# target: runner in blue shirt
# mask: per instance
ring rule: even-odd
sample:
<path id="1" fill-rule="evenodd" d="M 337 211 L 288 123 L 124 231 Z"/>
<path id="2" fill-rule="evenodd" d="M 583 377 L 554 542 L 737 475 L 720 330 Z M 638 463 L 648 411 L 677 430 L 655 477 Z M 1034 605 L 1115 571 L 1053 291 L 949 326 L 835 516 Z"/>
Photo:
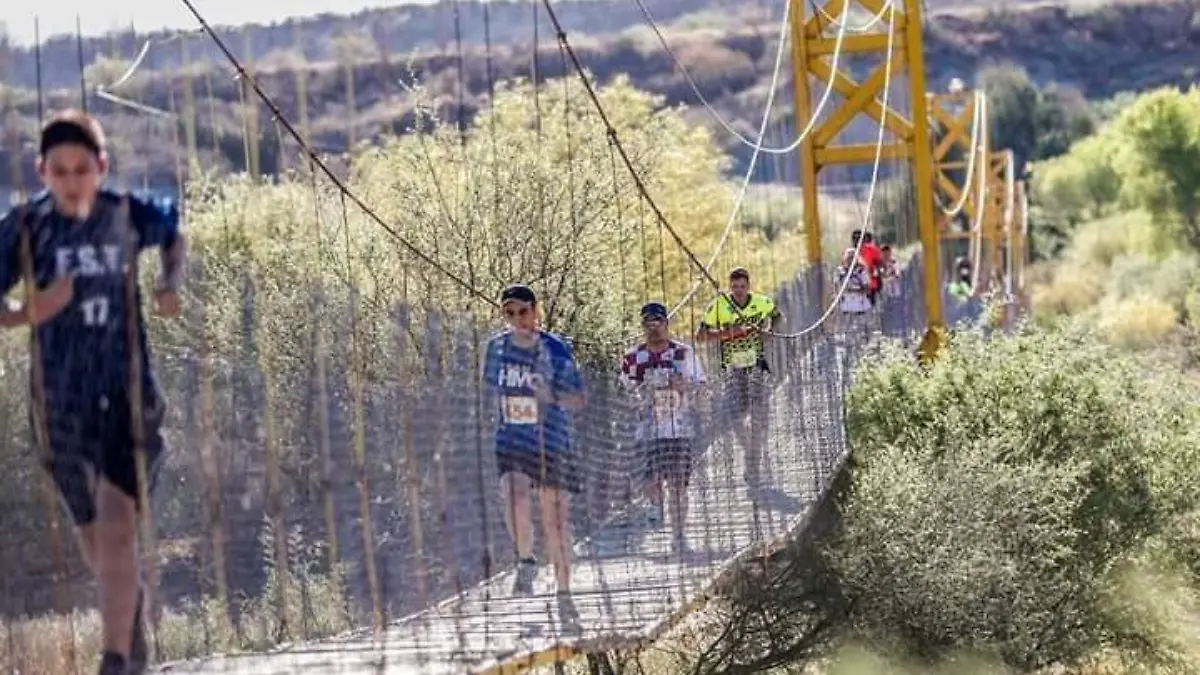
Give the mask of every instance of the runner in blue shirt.
<path id="1" fill-rule="evenodd" d="M 583 382 L 571 349 L 561 338 L 538 328 L 537 297 L 527 285 L 511 285 L 503 291 L 500 302 L 508 328 L 488 340 L 483 378 L 497 398 L 498 423 L 495 434 L 495 450 L 502 492 L 506 502 L 505 517 L 518 554 L 514 594 L 531 594 L 538 563 L 533 555 L 531 493 L 540 489 L 541 517 L 544 539 L 555 571 L 559 595 L 570 594 L 570 538 L 568 493 L 579 491 L 579 479 L 572 461 L 571 412 L 581 409 L 585 402 Z"/>
<path id="2" fill-rule="evenodd" d="M 25 286 L 24 304 L 0 306 L 0 327 L 32 325 L 31 420 L 35 439 L 76 527 L 85 561 L 96 577 L 103 635 L 100 675 L 137 675 L 145 671 L 147 652 L 142 623 L 136 538 L 139 484 L 135 445 L 144 449 L 149 487 L 164 446 L 160 428 L 165 408 L 152 373 L 135 264 L 138 252 L 149 247 L 162 250 L 162 272 L 153 297 L 157 314 L 176 317 L 186 254 L 175 208 L 100 189 L 107 169 L 104 135 L 98 123 L 88 115 L 72 111 L 56 115 L 42 130 L 37 169 L 47 189 L 0 220 L 0 301 L 22 280 Z"/>

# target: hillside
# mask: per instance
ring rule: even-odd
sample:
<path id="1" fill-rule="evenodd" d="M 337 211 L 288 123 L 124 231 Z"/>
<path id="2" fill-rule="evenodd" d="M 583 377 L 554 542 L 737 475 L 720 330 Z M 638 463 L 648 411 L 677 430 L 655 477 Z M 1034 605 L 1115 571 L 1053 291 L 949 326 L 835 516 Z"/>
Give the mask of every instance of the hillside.
<path id="1" fill-rule="evenodd" d="M 941 89 L 953 76 L 968 79 L 983 64 L 1008 61 L 1025 67 L 1036 81 L 1075 87 L 1090 99 L 1105 99 L 1121 92 L 1194 81 L 1200 61 L 1200 0 L 1104 5 L 1092 9 L 1014 2 L 980 12 L 978 3 L 948 0 L 932 3 L 925 37 L 930 88 Z M 304 64 L 315 143 L 327 151 L 343 151 L 349 142 L 347 119 L 352 119 L 357 140 L 385 131 L 406 132 L 414 118 L 414 99 L 397 82 L 414 76 L 424 85 L 443 118 L 459 114 L 456 50 L 436 46 L 454 42 L 452 6 L 394 8 L 345 17 L 324 17 L 226 33 L 234 49 L 249 45 L 258 65 L 260 80 L 293 120 L 299 109 L 292 65 Z M 652 5 L 661 23 L 673 23 L 671 35 L 675 48 L 709 99 L 727 118 L 739 120 L 746 134 L 761 109 L 771 65 L 773 33 L 762 4 L 720 0 L 666 0 Z M 603 81 L 624 73 L 639 87 L 662 94 L 669 103 L 694 104 L 693 94 L 649 33 L 632 3 L 603 0 L 565 4 L 561 12 L 570 29 L 587 26 L 572 38 L 585 65 Z M 199 38 L 189 40 L 195 93 L 199 100 L 198 137 L 205 165 L 244 166 L 238 86 L 224 63 L 210 71 Z M 126 146 L 117 148 L 117 164 L 127 179 L 138 182 L 152 174 L 156 183 L 172 184 L 175 170 L 170 125 L 93 99 L 92 105 Z M 494 3 L 490 9 L 493 71 L 498 79 L 530 76 L 532 15 L 528 3 Z M 152 49 L 125 94 L 162 110 L 171 107 L 170 92 L 182 100 L 181 51 L 176 40 Z M 4 125 L 9 134 L 0 161 L 9 163 L 14 130 L 28 141 L 35 129 L 36 111 L 31 54 L 9 49 L 10 78 L 20 90 L 8 89 L 2 103 L 10 109 Z M 466 88 L 461 110 L 467 118 L 486 101 L 487 79 L 481 4 L 464 3 L 461 9 Z M 43 48 L 49 108 L 74 104 L 78 99 L 78 71 L 73 44 L 61 37 Z M 132 58 L 144 38 L 125 35 L 85 43 L 86 60 L 103 53 Z M 545 78 L 563 73 L 563 62 L 543 17 L 539 64 Z M 337 49 L 354 60 L 355 114 L 347 112 L 345 73 L 334 58 Z M 270 172 L 279 165 L 275 130 L 262 130 L 263 169 Z M 92 68 L 93 76 L 115 78 L 123 68 Z M 213 106 L 207 102 L 205 72 L 212 72 Z M 782 120 L 790 116 L 790 96 L 777 105 Z M 349 31 L 362 33 L 358 38 L 336 37 Z M 714 24 L 742 26 L 737 29 L 713 29 Z"/>

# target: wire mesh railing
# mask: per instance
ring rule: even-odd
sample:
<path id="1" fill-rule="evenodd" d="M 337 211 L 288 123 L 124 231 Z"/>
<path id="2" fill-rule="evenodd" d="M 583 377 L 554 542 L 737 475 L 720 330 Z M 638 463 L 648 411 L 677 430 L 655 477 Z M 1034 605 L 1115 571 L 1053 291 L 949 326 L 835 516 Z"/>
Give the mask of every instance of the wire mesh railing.
<path id="1" fill-rule="evenodd" d="M 542 563 L 532 594 L 513 594 L 514 561 L 494 449 L 494 396 L 480 374 L 488 320 L 453 312 L 424 311 L 418 324 L 406 304 L 394 307 L 392 339 L 373 344 L 368 358 L 383 368 L 356 383 L 351 316 L 329 315 L 329 352 L 273 353 L 272 337 L 254 327 L 264 296 L 247 280 L 238 339 L 214 345 L 199 324 L 185 331 L 197 341 L 168 343 L 155 356 L 160 382 L 171 411 L 165 424 L 169 447 L 152 503 L 159 568 L 157 643 L 161 659 L 181 660 L 219 653 L 258 652 L 293 643 L 283 654 L 178 664 L 170 672 L 356 672 L 381 659 L 399 672 L 463 672 L 549 649 L 637 643 L 700 596 L 738 556 L 789 533 L 832 480 L 846 452 L 841 406 L 853 358 L 873 335 L 835 326 L 802 339 L 770 342 L 759 394 L 718 367 L 711 349 L 698 350 L 709 376 L 695 396 L 697 417 L 687 489 L 686 548 L 672 546 L 669 509 L 660 514 L 644 499 L 646 449 L 635 434 L 642 406 L 619 385 L 616 366 L 581 366 L 589 400 L 573 421 L 572 465 L 580 480 L 570 500 L 573 552 L 570 608 L 554 592 L 554 572 Z M 50 611 L 54 576 L 45 559 L 42 507 L 13 495 L 1 540 L 6 615 L 35 616 Z M 892 336 L 915 336 L 921 326 L 911 320 L 919 268 L 910 266 L 899 278 L 900 294 L 871 315 Z M 800 324 L 822 309 L 805 305 L 811 273 L 779 287 L 776 298 L 787 324 Z M 20 445 L 23 390 L 19 378 L 5 378 L 7 442 Z M 32 657 L 22 645 L 30 636 L 10 622 L 3 661 L 11 668 Z M 760 484 L 746 484 L 746 440 L 764 443 Z M 86 605 L 87 575 L 75 564 L 65 582 L 75 607 Z M 79 660 L 86 662 L 91 618 L 76 613 Z M 204 278 L 192 283 L 193 322 L 203 321 Z M 768 430 L 756 438 L 734 429 L 740 417 Z M 375 637 L 349 632 L 378 622 Z M 326 379 L 316 378 L 323 359 Z"/>

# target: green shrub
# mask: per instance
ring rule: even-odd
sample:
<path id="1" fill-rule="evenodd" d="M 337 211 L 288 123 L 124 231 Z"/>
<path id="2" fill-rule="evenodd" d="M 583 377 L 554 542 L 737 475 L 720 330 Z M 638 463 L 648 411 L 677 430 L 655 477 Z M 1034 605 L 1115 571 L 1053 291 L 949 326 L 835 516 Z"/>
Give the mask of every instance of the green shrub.
<path id="1" fill-rule="evenodd" d="M 926 656 L 962 649 L 993 655 L 1024 669 L 1083 657 L 1111 640 L 1146 635 L 1105 608 L 1117 571 L 1174 520 L 1197 509 L 1200 491 L 1188 476 L 1197 462 L 1193 431 L 1200 419 L 1194 405 L 1195 386 L 1172 373 L 1152 371 L 1148 365 L 1079 331 L 1049 333 L 1033 331 L 1010 339 L 986 341 L 974 334 L 959 335 L 949 350 L 925 372 L 913 366 L 908 357 L 897 352 L 859 367 L 847 410 L 853 452 L 853 485 L 843 500 L 842 530 L 828 552 L 855 605 L 854 629 L 869 639 L 897 641 L 910 653 Z"/>

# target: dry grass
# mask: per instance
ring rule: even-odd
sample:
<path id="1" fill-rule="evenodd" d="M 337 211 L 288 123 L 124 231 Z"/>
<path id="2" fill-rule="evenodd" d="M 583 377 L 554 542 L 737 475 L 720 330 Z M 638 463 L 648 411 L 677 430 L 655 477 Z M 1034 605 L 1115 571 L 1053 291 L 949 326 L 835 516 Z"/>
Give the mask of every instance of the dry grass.
<path id="1" fill-rule="evenodd" d="M 211 598 L 163 610 L 152 641 L 157 646 L 157 662 L 181 661 L 221 653 L 265 651 L 279 643 L 321 638 L 343 633 L 353 628 L 352 617 L 357 610 L 343 599 L 340 577 L 302 573 L 292 577 L 288 584 L 289 606 L 304 613 L 304 619 L 292 615 L 287 634 L 282 635 L 273 599 L 273 588 L 270 581 L 262 597 L 242 601 L 239 613 L 239 623 L 236 627 L 219 602 Z M 68 616 L 54 615 L 20 618 L 0 625 L 0 673 L 48 674 L 90 672 L 101 649 L 100 617 L 95 610 L 79 610 Z"/>
<path id="2" fill-rule="evenodd" d="M 1053 276 L 1053 280 L 1045 285 L 1035 286 L 1033 295 L 1035 312 L 1039 320 L 1049 320 L 1057 317 L 1077 315 L 1091 308 L 1104 296 L 1104 284 L 1102 274 L 1094 269 L 1079 267 L 1066 270 L 1059 270 Z"/>
<path id="3" fill-rule="evenodd" d="M 1097 327 L 1106 341 L 1113 345 L 1133 349 L 1147 349 L 1163 344 L 1178 323 L 1178 317 L 1176 311 L 1172 305 L 1148 294 L 1142 294 L 1127 299 L 1108 304 L 1102 309 Z"/>

